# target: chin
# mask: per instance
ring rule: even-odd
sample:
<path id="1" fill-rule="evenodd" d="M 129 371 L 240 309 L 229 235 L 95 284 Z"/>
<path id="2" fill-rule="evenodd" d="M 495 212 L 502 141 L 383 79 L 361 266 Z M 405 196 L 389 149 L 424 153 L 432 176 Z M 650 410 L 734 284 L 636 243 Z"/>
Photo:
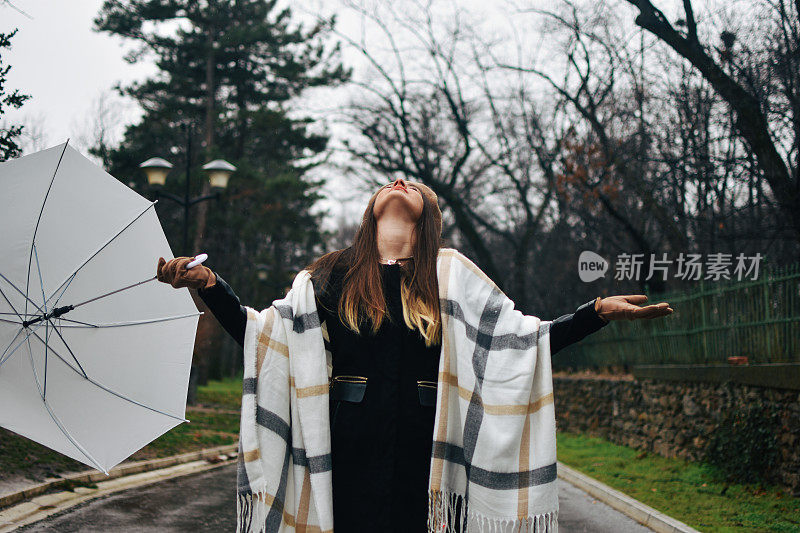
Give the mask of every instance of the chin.
<path id="1" fill-rule="evenodd" d="M 411 195 L 411 193 L 404 193 L 401 189 L 388 192 L 376 201 L 373 209 L 375 218 L 379 218 L 386 213 L 392 213 L 396 215 L 401 213 L 405 213 L 416 219 L 421 215 L 422 207 Z"/>

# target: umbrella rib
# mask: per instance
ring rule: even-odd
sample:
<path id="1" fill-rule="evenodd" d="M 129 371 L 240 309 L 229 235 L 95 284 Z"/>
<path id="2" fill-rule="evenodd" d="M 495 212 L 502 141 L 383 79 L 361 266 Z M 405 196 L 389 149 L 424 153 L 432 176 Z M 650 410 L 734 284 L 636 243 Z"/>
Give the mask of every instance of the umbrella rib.
<path id="1" fill-rule="evenodd" d="M 78 272 L 75 272 L 66 280 L 65 285 L 62 282 L 63 288 L 59 287 L 53 294 L 54 296 L 60 289 L 61 293 L 56 299 L 56 301 L 52 307 L 55 308 L 57 305 L 60 299 L 66 292 L 72 282 L 75 278 Z M 49 302 L 49 299 L 45 300 Z"/>
<path id="2" fill-rule="evenodd" d="M 65 143 L 49 185 L 38 216 L 35 228 L 33 233 L 31 245 L 31 250 L 29 254 L 29 260 L 27 269 L 26 286 L 26 290 L 25 294 L 27 299 L 27 294 L 29 289 L 30 279 L 30 273 L 32 258 L 34 252 L 35 240 L 38 229 L 46 202 L 49 196 L 51 189 L 67 148 L 69 142 L 69 138 Z M 26 301 L 25 310 L 27 315 L 27 303 Z"/>
<path id="3" fill-rule="evenodd" d="M 33 332 L 29 332 L 27 336 L 6 356 L 6 353 L 18 336 L 20 332 L 26 328 L 20 328 L 20 329 L 15 336 L 11 341 L 4 351 L 2 356 L 0 356 L 0 366 L 2 366 L 11 356 L 27 339 Z M 42 325 L 40 324 L 35 328 L 38 329 Z"/>
<path id="4" fill-rule="evenodd" d="M 73 322 L 78 324 L 82 324 L 84 326 L 73 326 L 69 325 L 59 324 L 59 327 L 90 327 L 95 328 L 100 327 L 100 326 L 93 324 L 72 319 L 65 318 L 62 316 L 63 317 L 58 317 L 59 320 L 64 321 Z"/>
<path id="5" fill-rule="evenodd" d="M 51 296 L 46 299 L 45 303 L 49 302 L 55 295 L 58 290 L 68 281 L 70 276 L 74 276 L 79 271 L 93 258 L 109 244 L 143 215 L 148 210 L 156 204 L 152 202 L 116 233 L 104 243 L 78 266 L 65 280 L 60 283 Z"/>
<path id="6" fill-rule="evenodd" d="M 77 307 L 116 293 L 120 292 L 157 279 L 157 275 L 153 277 L 139 282 L 137 282 L 127 286 L 95 297 L 76 304 L 72 304 L 73 309 Z M 59 302 L 56 300 L 56 304 Z"/>
<path id="7" fill-rule="evenodd" d="M 51 346 L 50 351 L 68 367 L 96 386 L 120 398 L 150 410 L 182 422 L 188 421 L 185 418 L 176 416 L 165 412 L 127 397 L 122 394 L 112 390 L 90 377 L 81 374 L 71 365 L 55 350 Z M 34 332 L 33 335 L 35 337 L 44 344 L 46 344 L 42 338 Z"/>
<path id="8" fill-rule="evenodd" d="M 159 322 L 185 318 L 203 315 L 202 311 L 197 313 L 193 313 L 168 317 L 163 317 L 151 319 L 123 322 L 100 324 L 91 324 L 82 322 L 78 322 L 84 326 L 76 325 L 69 325 L 59 324 L 59 327 L 66 328 L 74 328 L 89 327 L 96 328 L 119 327 Z M 59 320 L 69 320 L 62 317 L 59 317 Z"/>
<path id="9" fill-rule="evenodd" d="M 23 292 L 12 282 L 1 273 L 0 272 L 0 277 L 1 277 L 28 301 L 41 313 L 43 312 L 41 308 Z M 16 312 L 18 316 L 22 319 L 22 318 L 5 295 L 1 288 L 0 290 L 0 294 L 2 294 L 4 298 L 11 308 Z M 27 316 L 30 313 L 27 313 L 27 303 L 26 306 L 26 310 L 24 314 Z"/>
<path id="10" fill-rule="evenodd" d="M 41 273 L 40 265 L 38 257 L 38 253 L 35 243 L 32 245 L 36 262 L 37 269 L 40 285 L 42 296 L 45 305 L 43 305 L 45 313 L 47 312 L 47 303 L 45 300 L 45 294 L 43 285 L 43 281 Z"/>
<path id="11" fill-rule="evenodd" d="M 24 328 L 20 328 L 12 339 L 9 344 L 5 349 L 0 357 L 0 367 L 2 366 L 6 359 L 10 357 L 13 353 L 22 343 L 25 339 L 18 344 L 11 353 L 6 358 L 6 354 L 18 337 L 20 333 L 24 330 Z"/>
<path id="12" fill-rule="evenodd" d="M 54 325 L 50 319 L 48 319 L 47 322 L 50 322 L 59 337 L 75 361 L 78 365 L 85 378 L 89 378 L 84 369 L 71 349 L 68 345 L 66 341 L 58 330 L 55 324 Z M 46 374 L 45 377 L 46 379 Z"/>
<path id="13" fill-rule="evenodd" d="M 46 400 L 42 392 L 42 388 L 37 375 L 33 359 L 32 348 L 31 350 L 29 338 L 28 343 L 29 360 L 39 394 L 49 414 L 59 429 L 78 450 L 82 453 L 100 470 L 108 475 L 108 471 L 100 465 L 98 461 L 81 445 L 73 438 L 63 425 L 59 418 L 55 414 Z"/>
<path id="14" fill-rule="evenodd" d="M 0 290 L 0 295 L 2 295 L 4 299 L 17 317 L 22 321 L 24 321 L 23 317 L 21 316 L 17 310 L 13 305 L 5 294 L 1 287 Z M 28 314 L 26 311 L 25 315 L 27 316 Z M 0 276 L 2 276 L 1 272 Z"/>

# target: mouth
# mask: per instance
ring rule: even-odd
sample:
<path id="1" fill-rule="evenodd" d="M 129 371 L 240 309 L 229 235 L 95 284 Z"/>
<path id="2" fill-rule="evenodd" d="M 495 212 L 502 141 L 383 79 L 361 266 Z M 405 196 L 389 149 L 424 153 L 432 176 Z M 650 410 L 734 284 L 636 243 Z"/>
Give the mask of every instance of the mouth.
<path id="1" fill-rule="evenodd" d="M 407 192 L 407 188 L 403 186 L 398 184 L 393 186 L 392 186 L 390 190 L 401 190 L 405 192 Z"/>

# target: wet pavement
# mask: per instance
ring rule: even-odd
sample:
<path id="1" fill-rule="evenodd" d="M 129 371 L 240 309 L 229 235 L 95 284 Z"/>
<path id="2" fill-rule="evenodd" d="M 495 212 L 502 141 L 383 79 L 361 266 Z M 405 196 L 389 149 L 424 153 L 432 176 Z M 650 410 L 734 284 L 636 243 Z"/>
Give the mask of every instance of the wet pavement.
<path id="1" fill-rule="evenodd" d="M 18 530 L 22 532 L 94 533 L 119 532 L 133 533 L 222 532 L 235 532 L 235 497 L 236 465 L 230 465 L 216 469 L 172 479 L 147 486 L 128 490 L 84 503 Z M 587 532 L 598 533 L 646 533 L 652 531 L 606 505 L 579 489 L 559 479 L 559 533 Z"/>
<path id="2" fill-rule="evenodd" d="M 634 520 L 619 512 L 580 489 L 569 483 L 559 479 L 559 533 L 653 533 L 651 529 L 640 524 Z"/>
<path id="3" fill-rule="evenodd" d="M 94 533 L 123 532 L 128 533 L 161 532 L 215 532 L 236 531 L 235 509 L 236 464 L 218 468 L 167 480 L 146 486 L 135 488 L 83 503 L 41 521 L 18 530 L 22 532 Z"/>

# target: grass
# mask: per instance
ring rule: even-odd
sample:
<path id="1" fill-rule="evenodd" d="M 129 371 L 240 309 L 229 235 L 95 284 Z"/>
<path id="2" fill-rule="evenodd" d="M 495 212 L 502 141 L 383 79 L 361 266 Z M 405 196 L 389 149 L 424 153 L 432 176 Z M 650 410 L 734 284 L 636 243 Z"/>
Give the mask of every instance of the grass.
<path id="1" fill-rule="evenodd" d="M 82 469 L 80 463 L 70 458 L 9 431 L 0 428 L 0 479 L 12 475 L 25 474 L 33 479 L 42 480 L 46 477 L 62 472 Z"/>
<path id="2" fill-rule="evenodd" d="M 143 460 L 169 456 L 207 448 L 237 443 L 240 421 L 238 414 L 208 412 L 204 411 L 200 412 L 187 408 L 187 418 L 190 422 L 181 424 L 161 436 L 131 456 L 129 460 Z"/>
<path id="3" fill-rule="evenodd" d="M 134 454 L 129 460 L 139 460 L 163 457 L 213 447 L 237 443 L 239 434 L 242 385 L 241 378 L 230 378 L 220 381 L 210 381 L 205 385 L 198 387 L 197 396 L 198 404 L 203 406 L 203 410 L 187 407 L 186 418 L 190 421 L 174 428 Z M 216 412 L 207 408 L 220 410 Z"/>
<path id="4" fill-rule="evenodd" d="M 695 463 L 677 458 L 667 458 L 612 443 L 604 439 L 560 431 L 557 435 L 558 460 L 640 501 L 701 531 L 728 532 L 754 531 L 787 532 L 800 532 L 800 498 L 793 497 L 780 487 L 733 484 L 725 482 L 718 470 L 704 463 Z"/>
<path id="5" fill-rule="evenodd" d="M 241 408 L 242 386 L 242 377 L 236 378 L 227 378 L 220 381 L 209 381 L 207 385 L 198 387 L 198 392 L 197 399 L 199 404 L 211 406 L 222 409 L 230 409 L 239 411 Z"/>
<path id="6" fill-rule="evenodd" d="M 240 412 L 242 383 L 241 379 L 229 379 L 222 381 L 211 381 L 205 386 L 198 387 L 198 402 L 205 408 L 199 409 L 187 406 L 186 417 L 190 422 L 181 424 L 159 437 L 127 459 L 133 461 L 160 458 L 207 448 L 237 443 L 240 423 Z M 12 432 L 0 428 L 0 479 L 14 475 L 23 475 L 38 482 L 65 472 L 88 470 L 86 465 Z"/>

